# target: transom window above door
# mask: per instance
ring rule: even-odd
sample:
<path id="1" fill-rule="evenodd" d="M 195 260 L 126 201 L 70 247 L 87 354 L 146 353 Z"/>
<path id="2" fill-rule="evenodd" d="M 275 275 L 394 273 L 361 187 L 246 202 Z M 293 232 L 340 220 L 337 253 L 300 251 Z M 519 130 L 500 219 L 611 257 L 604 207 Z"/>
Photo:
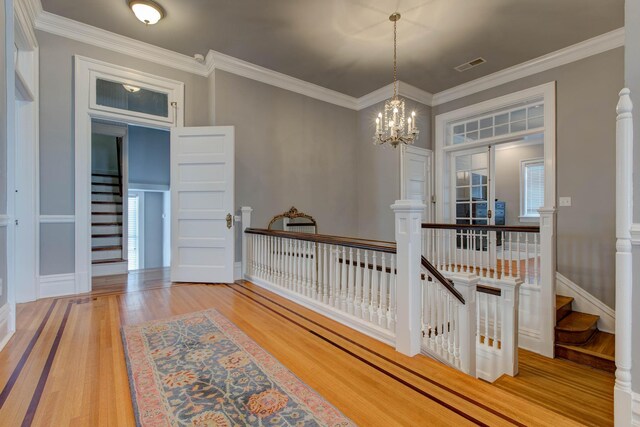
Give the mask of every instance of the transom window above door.
<path id="1" fill-rule="evenodd" d="M 447 127 L 447 138 L 446 145 L 457 145 L 488 141 L 489 140 L 540 131 L 544 128 L 544 103 L 541 98 L 524 103 L 520 103 L 485 114 L 449 123 Z"/>

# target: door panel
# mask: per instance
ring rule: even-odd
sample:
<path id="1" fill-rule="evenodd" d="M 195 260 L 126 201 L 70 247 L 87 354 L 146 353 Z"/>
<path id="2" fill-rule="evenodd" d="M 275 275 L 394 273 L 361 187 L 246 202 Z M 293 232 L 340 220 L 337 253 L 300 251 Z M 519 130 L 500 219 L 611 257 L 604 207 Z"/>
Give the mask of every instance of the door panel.
<path id="1" fill-rule="evenodd" d="M 227 215 L 233 216 L 234 210 L 234 127 L 193 127 L 193 128 L 173 128 L 171 136 L 171 236 L 171 280 L 180 282 L 228 283 L 233 282 L 234 262 L 234 238 L 233 221 L 231 221 L 231 228 L 227 227 Z"/>
<path id="2" fill-rule="evenodd" d="M 403 168 L 402 166 L 404 189 L 405 193 L 402 197 L 409 200 L 414 200 L 421 201 L 426 207 L 423 217 L 423 222 L 431 222 L 432 178 L 432 151 L 417 147 L 406 147 L 403 157 Z"/>

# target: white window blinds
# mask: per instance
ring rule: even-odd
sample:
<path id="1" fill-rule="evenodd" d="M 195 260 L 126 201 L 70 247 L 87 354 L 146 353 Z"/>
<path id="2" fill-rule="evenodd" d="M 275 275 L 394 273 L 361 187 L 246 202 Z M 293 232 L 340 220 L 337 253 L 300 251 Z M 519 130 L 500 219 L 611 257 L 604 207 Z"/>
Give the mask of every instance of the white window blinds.
<path id="1" fill-rule="evenodd" d="M 524 162 L 523 167 L 524 188 L 523 201 L 523 216 L 539 216 L 538 209 L 544 206 L 544 162 L 541 160 L 528 161 Z"/>
<path id="2" fill-rule="evenodd" d="M 128 197 L 128 270 L 135 270 L 139 269 L 139 258 L 140 254 L 139 247 L 139 197 L 137 195 Z"/>

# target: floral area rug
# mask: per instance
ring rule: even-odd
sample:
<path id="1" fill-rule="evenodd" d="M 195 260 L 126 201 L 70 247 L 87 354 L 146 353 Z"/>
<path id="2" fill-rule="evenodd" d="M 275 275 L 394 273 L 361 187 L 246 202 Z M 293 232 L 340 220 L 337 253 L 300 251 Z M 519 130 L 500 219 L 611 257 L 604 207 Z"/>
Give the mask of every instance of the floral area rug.
<path id="1" fill-rule="evenodd" d="M 209 310 L 121 328 L 122 332 L 132 397 L 138 426 L 301 426 L 350 426 L 355 425 L 216 310 Z"/>

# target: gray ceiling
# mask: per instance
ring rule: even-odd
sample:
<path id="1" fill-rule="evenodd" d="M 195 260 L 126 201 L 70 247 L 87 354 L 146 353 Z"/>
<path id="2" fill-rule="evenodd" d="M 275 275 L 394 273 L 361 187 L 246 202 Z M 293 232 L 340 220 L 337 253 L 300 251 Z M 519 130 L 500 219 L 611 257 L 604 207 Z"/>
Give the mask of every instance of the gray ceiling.
<path id="1" fill-rule="evenodd" d="M 211 49 L 353 96 L 361 96 L 392 82 L 392 25 L 387 16 L 398 10 L 402 15 L 398 28 L 399 79 L 432 93 L 440 91 L 624 26 L 624 0 L 165 0 L 156 0 L 166 9 L 167 17 L 154 26 L 146 27 L 133 16 L 125 0 L 41 0 L 47 11 L 188 55 L 204 53 Z M 462 74 L 452 68 L 477 57 L 484 57 L 488 62 Z"/>

